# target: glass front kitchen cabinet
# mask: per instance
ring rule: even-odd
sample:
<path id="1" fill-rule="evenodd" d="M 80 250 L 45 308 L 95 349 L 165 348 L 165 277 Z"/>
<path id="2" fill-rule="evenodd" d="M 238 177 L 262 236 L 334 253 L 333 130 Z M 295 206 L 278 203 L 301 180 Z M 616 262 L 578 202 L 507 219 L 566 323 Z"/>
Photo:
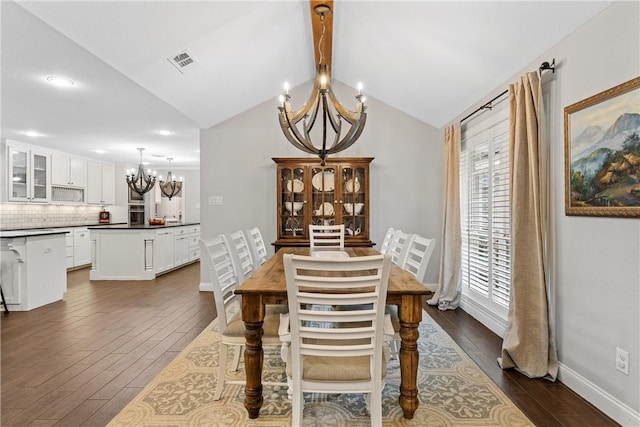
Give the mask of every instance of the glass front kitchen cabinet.
<path id="1" fill-rule="evenodd" d="M 369 166 L 373 158 L 335 157 L 327 159 L 325 166 L 320 166 L 320 159 L 308 158 L 274 158 L 277 168 L 277 240 L 273 243 L 276 249 L 287 246 L 309 246 L 309 233 L 308 228 L 309 224 L 322 225 L 345 224 L 345 246 L 374 246 L 369 237 Z"/>
<path id="2" fill-rule="evenodd" d="M 29 147 L 15 144 L 7 144 L 8 168 L 8 201 L 33 202 L 48 202 L 50 199 L 50 184 L 49 180 L 50 174 L 50 158 L 48 154 Z"/>

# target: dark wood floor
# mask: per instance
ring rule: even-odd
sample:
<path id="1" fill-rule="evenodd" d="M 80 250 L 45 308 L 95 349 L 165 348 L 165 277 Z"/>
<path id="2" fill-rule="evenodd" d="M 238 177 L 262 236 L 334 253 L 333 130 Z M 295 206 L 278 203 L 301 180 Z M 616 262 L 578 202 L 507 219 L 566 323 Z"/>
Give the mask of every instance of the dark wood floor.
<path id="1" fill-rule="evenodd" d="M 215 318 L 215 310 L 211 292 L 198 292 L 199 264 L 193 264 L 149 282 L 89 282 L 87 269 L 70 272 L 68 276 L 68 290 L 64 300 L 29 312 L 15 312 L 1 318 L 1 426 L 104 426 L 153 378 Z M 514 372 L 500 370 L 495 361 L 500 351 L 501 340 L 462 311 L 442 312 L 426 306 L 428 312 L 538 426 L 610 426 L 617 425 L 562 385 L 539 380 L 530 380 Z"/>

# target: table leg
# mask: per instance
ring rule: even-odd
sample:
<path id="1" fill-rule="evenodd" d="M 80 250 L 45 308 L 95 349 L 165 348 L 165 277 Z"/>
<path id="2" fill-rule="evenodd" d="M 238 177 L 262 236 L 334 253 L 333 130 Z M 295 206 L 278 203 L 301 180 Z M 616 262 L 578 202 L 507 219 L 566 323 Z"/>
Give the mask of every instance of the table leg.
<path id="1" fill-rule="evenodd" d="M 402 338 L 400 353 L 401 381 L 399 403 L 403 411 L 404 418 L 411 420 L 419 405 L 417 385 L 417 376 L 419 360 L 419 355 L 417 347 L 417 340 L 419 336 L 418 329 L 422 316 L 421 296 L 407 295 L 403 295 L 401 303 L 399 307 L 400 331 L 401 340 Z"/>
<path id="2" fill-rule="evenodd" d="M 264 315 L 264 305 L 259 296 L 249 295 L 242 295 L 242 316 L 245 326 L 245 332 L 246 346 L 244 354 L 246 381 L 244 405 L 247 410 L 250 419 L 254 419 L 258 417 L 263 402 L 261 378 L 262 380 L 263 359 L 264 355 L 262 346 L 262 342 Z"/>

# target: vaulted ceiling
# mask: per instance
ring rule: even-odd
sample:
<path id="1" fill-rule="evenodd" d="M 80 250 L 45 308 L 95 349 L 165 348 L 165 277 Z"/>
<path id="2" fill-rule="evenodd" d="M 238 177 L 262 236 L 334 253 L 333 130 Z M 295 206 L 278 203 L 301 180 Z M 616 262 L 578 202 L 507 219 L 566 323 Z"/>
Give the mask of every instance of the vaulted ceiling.
<path id="1" fill-rule="evenodd" d="M 199 167 L 199 129 L 211 127 L 265 101 L 274 100 L 273 120 L 277 123 L 277 99 L 285 79 L 293 86 L 305 83 L 315 76 L 310 7 L 308 1 L 89 1 L 1 1 L 2 85 L 2 137 L 120 163 L 137 164 L 137 147 L 146 147 L 145 158 L 154 167 L 166 166 L 165 157 L 173 157 L 175 168 Z M 353 87 L 362 80 L 365 93 L 439 129 L 609 5 L 611 1 L 365 1 L 335 0 L 333 18 L 332 78 Z M 61 75 L 76 82 L 71 88 L 58 88 L 46 84 L 46 76 Z M 168 59 L 186 51 L 195 62 L 180 71 Z M 37 138 L 24 135 L 30 130 L 41 134 Z M 157 134 L 161 129 L 172 132 L 167 136 Z"/>

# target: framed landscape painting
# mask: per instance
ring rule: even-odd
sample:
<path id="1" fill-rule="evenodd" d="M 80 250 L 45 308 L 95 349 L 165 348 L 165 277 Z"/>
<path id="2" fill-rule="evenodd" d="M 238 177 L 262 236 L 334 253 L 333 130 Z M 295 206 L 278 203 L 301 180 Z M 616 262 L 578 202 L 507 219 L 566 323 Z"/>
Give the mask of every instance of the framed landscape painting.
<path id="1" fill-rule="evenodd" d="M 565 215 L 626 217 L 640 217 L 640 76 L 629 81 L 564 108 L 565 156 Z"/>

